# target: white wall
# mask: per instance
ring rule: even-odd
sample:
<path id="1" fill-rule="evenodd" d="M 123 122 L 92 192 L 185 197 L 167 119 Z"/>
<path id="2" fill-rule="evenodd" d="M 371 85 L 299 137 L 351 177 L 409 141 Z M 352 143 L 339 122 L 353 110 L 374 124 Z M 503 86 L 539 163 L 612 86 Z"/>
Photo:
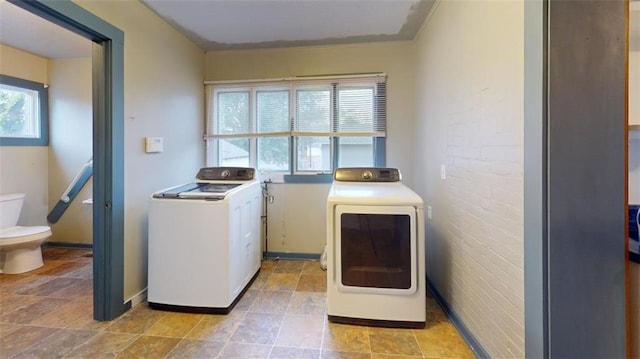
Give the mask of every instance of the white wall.
<path id="1" fill-rule="evenodd" d="M 82 7 L 125 32 L 124 46 L 125 148 L 125 275 L 124 299 L 132 297 L 147 286 L 147 220 L 149 195 L 157 190 L 192 180 L 196 172 L 204 163 L 204 150 L 202 138 L 204 115 L 204 53 L 191 42 L 159 18 L 139 1 L 76 1 Z M 164 137 L 164 153 L 145 154 L 144 141 L 145 136 Z"/>
<path id="2" fill-rule="evenodd" d="M 74 59 L 53 59 L 49 60 L 50 85 L 49 89 L 50 111 L 50 140 L 48 165 L 49 183 L 48 181 L 49 196 L 48 201 L 50 210 L 54 207 L 69 184 L 80 169 L 92 156 L 93 135 L 92 130 L 93 113 L 92 104 L 92 58 L 76 58 Z M 56 224 L 50 224 L 53 234 L 50 241 L 59 242 L 92 244 L 92 205 L 83 205 L 82 201 L 92 197 L 92 179 L 90 179 Z"/>
<path id="3" fill-rule="evenodd" d="M 415 188 L 433 210 L 433 219 L 426 221 L 427 278 L 490 355 L 497 358 L 524 358 L 523 204 L 523 48 L 524 10 L 522 1 L 497 2 L 493 1 L 460 2 L 442 1 L 437 3 L 416 40 L 416 74 Z M 446 165 L 446 180 L 440 178 L 440 164 Z"/>
<path id="4" fill-rule="evenodd" d="M 48 165 L 47 153 L 48 149 L 46 146 L 0 146 L 0 193 L 4 194 L 11 193 L 26 193 L 27 195 L 19 220 L 19 225 L 47 225 L 46 217 L 48 213 L 47 197 Z M 5 75 L 46 84 L 49 82 L 48 74 L 47 59 L 4 45 L 0 44 L 0 73 Z"/>
<path id="5" fill-rule="evenodd" d="M 290 77 L 304 75 L 341 74 L 371 72 L 384 72 L 388 75 L 387 84 L 387 166 L 399 168 L 410 187 L 413 181 L 413 85 L 413 44 L 408 42 L 385 43 L 308 47 L 245 51 L 232 51 L 210 52 L 206 54 L 206 80 L 233 80 Z M 275 200 L 269 207 L 269 239 L 268 248 L 269 252 L 321 253 L 325 242 L 326 201 L 329 185 L 323 184 L 271 184 L 270 188 Z"/>
<path id="6" fill-rule="evenodd" d="M 637 100 L 640 98 L 640 1 L 630 2 L 630 36 L 629 45 L 630 49 L 629 54 L 629 84 L 628 113 L 630 125 L 635 125 L 634 130 L 630 131 L 629 136 L 629 203 L 636 204 L 640 204 L 640 127 L 640 101 Z"/>
<path id="7" fill-rule="evenodd" d="M 628 105 L 629 117 L 629 123 L 635 125 L 640 125 L 640 101 L 638 101 L 638 96 L 640 96 L 640 1 L 631 1 L 629 7 L 630 7 L 629 18 L 629 101 Z"/>

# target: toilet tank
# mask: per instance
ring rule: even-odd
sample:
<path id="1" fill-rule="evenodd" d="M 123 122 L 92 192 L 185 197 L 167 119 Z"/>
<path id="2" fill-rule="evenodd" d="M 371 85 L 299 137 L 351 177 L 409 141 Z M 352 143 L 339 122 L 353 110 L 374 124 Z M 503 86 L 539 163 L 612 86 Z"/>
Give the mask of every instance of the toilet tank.
<path id="1" fill-rule="evenodd" d="M 16 226 L 22 207 L 26 195 L 23 193 L 16 193 L 14 194 L 10 194 L 0 195 L 0 227 L 2 229 L 11 227 Z"/>

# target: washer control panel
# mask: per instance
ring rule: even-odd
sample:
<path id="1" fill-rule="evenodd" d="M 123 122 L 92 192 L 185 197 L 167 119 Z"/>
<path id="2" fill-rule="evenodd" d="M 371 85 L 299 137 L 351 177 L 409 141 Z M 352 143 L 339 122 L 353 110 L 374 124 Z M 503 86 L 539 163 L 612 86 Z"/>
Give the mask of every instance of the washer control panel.
<path id="1" fill-rule="evenodd" d="M 356 167 L 354 168 L 339 168 L 335 170 L 334 177 L 334 181 L 351 182 L 397 182 L 401 181 L 401 176 L 399 170 L 395 168 L 385 168 L 373 167 L 369 168 L 365 167 L 360 168 Z"/>
<path id="2" fill-rule="evenodd" d="M 201 168 L 196 176 L 197 180 L 205 181 L 222 180 L 226 180 L 241 181 L 250 180 L 254 179 L 255 171 L 253 168 L 237 167 L 204 167 L 206 168 Z"/>

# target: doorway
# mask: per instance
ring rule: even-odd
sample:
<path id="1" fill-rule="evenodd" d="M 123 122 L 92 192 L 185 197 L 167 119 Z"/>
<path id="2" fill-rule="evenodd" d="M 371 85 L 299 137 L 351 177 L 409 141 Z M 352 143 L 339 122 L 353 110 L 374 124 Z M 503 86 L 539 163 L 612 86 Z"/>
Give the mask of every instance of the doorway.
<path id="1" fill-rule="evenodd" d="M 101 321 L 112 320 L 130 308 L 131 303 L 124 303 L 123 295 L 124 263 L 123 259 L 124 237 L 124 155 L 123 150 L 124 130 L 124 98 L 123 91 L 124 33 L 120 30 L 68 0 L 58 1 L 36 0 L 32 1 L 16 0 L 8 1 L 32 13 L 67 29 L 92 41 L 93 152 L 93 239 L 94 261 L 93 265 L 94 279 L 94 319 Z"/>

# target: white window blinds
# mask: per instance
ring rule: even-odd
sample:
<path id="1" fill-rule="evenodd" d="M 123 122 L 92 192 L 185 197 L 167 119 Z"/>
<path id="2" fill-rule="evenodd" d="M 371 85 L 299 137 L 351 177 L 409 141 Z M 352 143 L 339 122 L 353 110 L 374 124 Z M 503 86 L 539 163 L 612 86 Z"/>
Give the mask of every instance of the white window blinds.
<path id="1" fill-rule="evenodd" d="M 276 137 L 286 136 L 295 137 L 303 136 L 328 137 L 386 137 L 386 75 L 382 74 L 367 75 L 311 77 L 232 82 L 207 82 L 208 106 L 205 139 Z"/>

